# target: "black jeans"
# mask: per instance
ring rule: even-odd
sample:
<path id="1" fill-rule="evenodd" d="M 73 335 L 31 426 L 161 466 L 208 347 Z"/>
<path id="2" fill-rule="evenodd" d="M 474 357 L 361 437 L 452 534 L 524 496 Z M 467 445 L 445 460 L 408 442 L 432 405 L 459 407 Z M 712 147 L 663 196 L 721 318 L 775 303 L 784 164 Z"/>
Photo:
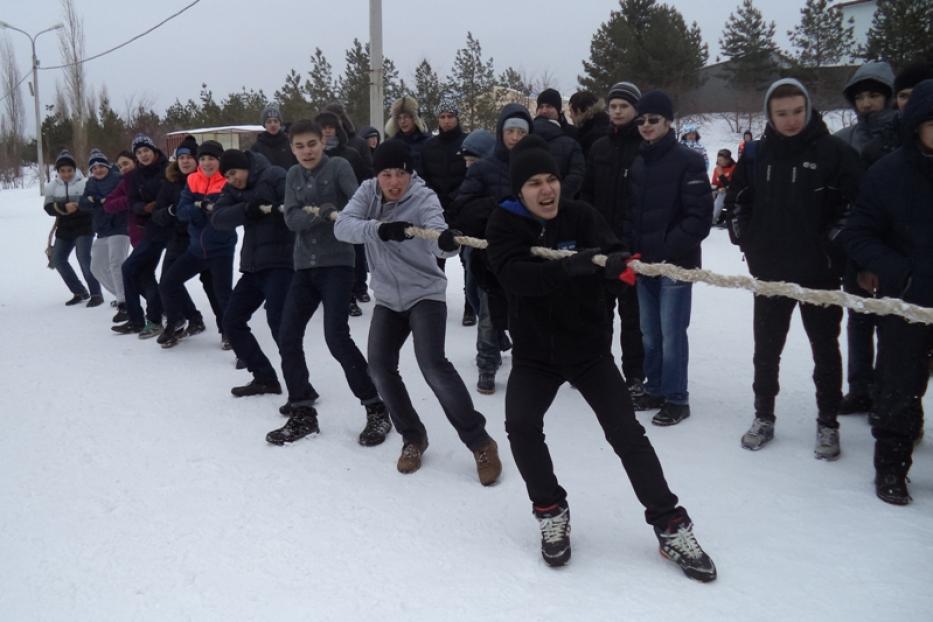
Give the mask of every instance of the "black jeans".
<path id="1" fill-rule="evenodd" d="M 355 257 L 354 278 L 354 282 L 352 290 L 352 294 L 354 298 L 363 294 L 367 293 L 367 286 L 368 266 L 365 251 L 365 247 L 362 243 L 354 246 Z"/>
<path id="2" fill-rule="evenodd" d="M 163 307 L 158 284 L 155 278 L 155 270 L 165 247 L 165 243 L 144 238 L 133 250 L 122 265 L 126 309 L 129 323 L 141 327 L 146 319 L 153 323 L 160 324 L 162 320 Z M 144 315 L 140 301 L 140 295 L 145 296 L 147 307 Z"/>
<path id="3" fill-rule="evenodd" d="M 223 315 L 229 302 L 232 291 L 233 257 L 228 255 L 206 258 L 201 258 L 187 252 L 178 257 L 162 276 L 159 288 L 167 320 L 169 326 L 179 323 L 185 318 L 186 300 L 190 301 L 184 284 L 193 277 L 207 271 L 211 272 L 211 283 L 219 309 L 214 311 L 219 313 L 217 319 L 219 328 L 223 327 Z"/>
<path id="4" fill-rule="evenodd" d="M 505 405 L 506 411 L 506 428 L 513 456 L 526 485 L 529 497 L 535 506 L 544 507 L 566 500 L 566 492 L 557 482 L 543 429 L 544 415 L 551 405 L 560 386 L 566 381 L 572 382 L 593 410 L 608 442 L 620 459 L 637 497 L 644 507 L 646 522 L 656 526 L 665 526 L 678 511 L 677 498 L 669 489 L 658 458 L 642 426 L 636 419 L 628 389 L 611 356 L 607 353 L 583 364 L 563 367 L 521 360 L 515 361 L 508 381 Z"/>
<path id="5" fill-rule="evenodd" d="M 200 272 L 200 280 L 216 319 L 222 314 L 213 289 L 211 273 L 208 271 Z M 166 249 L 162 264 L 160 280 L 164 278 L 169 269 L 179 257 L 186 253 L 187 248 L 187 244 L 179 248 L 177 245 L 170 244 Z M 203 317 L 186 290 L 184 290 L 183 315 L 189 322 L 197 320 L 203 321 Z M 218 331 L 222 332 L 222 328 L 218 323 Z"/>
<path id="6" fill-rule="evenodd" d="M 858 395 L 869 396 L 874 389 L 875 379 L 875 350 L 874 343 L 876 331 L 879 327 L 880 317 L 872 314 L 862 314 L 849 310 L 847 316 L 846 335 L 848 348 L 847 359 L 847 379 L 849 392 Z M 846 278 L 844 282 L 844 290 L 848 293 L 870 298 L 871 294 Z"/>
<path id="7" fill-rule="evenodd" d="M 249 327 L 248 323 L 253 314 L 265 303 L 266 319 L 273 337 L 277 345 L 279 340 L 279 330 L 285 301 L 293 275 L 293 270 L 278 268 L 243 274 L 234 288 L 224 316 L 223 334 L 227 336 L 237 357 L 246 363 L 248 369 L 258 381 L 271 382 L 277 381 L 277 376 L 274 368 L 264 353 Z"/>
<path id="8" fill-rule="evenodd" d="M 446 302 L 423 300 L 404 312 L 397 312 L 380 305 L 375 306 L 369 335 L 368 355 L 372 377 L 385 403 L 393 423 L 405 442 L 421 443 L 427 440 L 426 430 L 414 408 L 398 369 L 400 351 L 409 335 L 413 336 L 415 355 L 420 371 L 438 400 L 447 418 L 456 430 L 461 441 L 471 450 L 479 449 L 488 442 L 489 437 L 485 430 L 485 417 L 474 409 L 471 397 L 461 377 L 445 355 Z"/>
<path id="9" fill-rule="evenodd" d="M 842 374 L 841 354 L 838 341 L 842 317 L 842 309 L 834 306 L 824 307 L 807 304 L 799 304 L 804 329 L 810 342 L 814 363 L 813 379 L 816 387 L 816 398 L 818 409 L 818 419 L 821 424 L 834 428 L 838 427 L 837 418 L 839 405 L 841 401 Z M 797 301 L 788 298 L 756 296 L 754 300 L 754 381 L 753 388 L 756 398 L 772 402 L 779 392 L 779 365 L 794 308 L 798 305 Z M 766 418 L 773 418 L 773 413 L 758 413 Z"/>
<path id="10" fill-rule="evenodd" d="M 620 342 L 622 354 L 622 371 L 626 382 L 644 381 L 644 349 L 640 324 L 637 289 L 633 287 L 623 287 L 617 298 L 611 299 L 613 307 L 617 305 L 620 318 Z"/>
<path id="11" fill-rule="evenodd" d="M 876 392 L 874 413 L 871 419 L 873 436 L 876 440 L 874 464 L 878 473 L 895 473 L 905 476 L 912 462 L 913 441 L 923 422 L 922 398 L 925 394 L 929 379 L 927 356 L 928 347 L 933 334 L 933 326 L 918 324 L 911 324 L 895 316 L 880 317 L 878 384 Z"/>
<path id="12" fill-rule="evenodd" d="M 309 373 L 303 347 L 304 334 L 308 323 L 319 306 L 323 303 L 324 338 L 329 351 L 342 367 L 351 391 L 364 404 L 379 402 L 379 396 L 368 372 L 367 363 L 351 337 L 348 320 L 348 304 L 354 281 L 354 268 L 346 265 L 298 270 L 294 274 L 285 300 L 279 331 L 279 350 L 282 361 L 282 369 L 288 392 L 288 401 L 294 405 L 309 405 L 319 396 L 309 381 Z"/>

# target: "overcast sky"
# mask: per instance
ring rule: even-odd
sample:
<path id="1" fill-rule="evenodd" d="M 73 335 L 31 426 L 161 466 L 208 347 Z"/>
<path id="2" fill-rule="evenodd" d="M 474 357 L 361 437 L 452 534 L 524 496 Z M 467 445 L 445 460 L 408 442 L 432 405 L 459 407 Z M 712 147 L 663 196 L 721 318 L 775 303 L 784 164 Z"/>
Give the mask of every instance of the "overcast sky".
<path id="1" fill-rule="evenodd" d="M 88 80 L 95 90 L 106 83 L 113 107 L 122 113 L 129 102 L 144 99 L 161 112 L 176 99 L 197 98 L 202 81 L 207 83 L 217 99 L 241 87 L 262 88 L 269 97 L 283 84 L 285 75 L 291 67 L 305 74 L 313 48 L 320 47 L 334 66 L 335 77 L 343 70 L 345 52 L 355 36 L 365 43 L 368 39 L 368 0 L 203 0 L 184 14 L 131 45 L 86 65 Z M 594 32 L 618 5 L 617 0 L 460 0 L 383 0 L 384 53 L 393 59 L 406 82 L 413 83 L 414 68 L 425 57 L 443 79 L 449 70 L 457 49 L 463 46 L 468 30 L 481 42 L 484 55 L 493 57 L 497 73 L 509 66 L 520 68 L 535 78 L 548 71 L 566 97 L 574 91 Z M 188 4 L 192 0 L 163 0 L 159 2 L 76 0 L 76 6 L 84 18 L 87 56 L 98 53 L 137 35 Z M 729 13 L 741 1 L 677 0 L 673 3 L 689 22 L 697 21 L 710 51 L 710 62 L 714 62 L 719 51 L 718 40 Z M 0 5 L 0 19 L 33 34 L 61 20 L 60 0 L 10 0 Z M 804 0 L 755 0 L 766 19 L 776 22 L 778 44 L 788 47 L 786 32 L 797 23 Z M 61 62 L 55 33 L 40 36 L 37 49 L 41 64 L 51 66 Z M 24 72 L 29 68 L 30 44 L 24 35 L 5 30 L 16 51 L 18 64 Z M 43 105 L 52 102 L 55 81 L 61 79 L 61 71 L 45 71 L 39 77 Z M 22 92 L 28 111 L 33 110 L 25 83 Z"/>

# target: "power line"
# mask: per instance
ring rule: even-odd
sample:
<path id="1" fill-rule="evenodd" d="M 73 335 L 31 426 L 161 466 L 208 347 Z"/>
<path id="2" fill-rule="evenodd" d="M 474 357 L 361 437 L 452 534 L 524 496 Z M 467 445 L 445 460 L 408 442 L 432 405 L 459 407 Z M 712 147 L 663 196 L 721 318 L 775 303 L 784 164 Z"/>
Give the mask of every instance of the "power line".
<path id="1" fill-rule="evenodd" d="M 20 85 L 24 82 L 30 77 L 30 73 L 27 72 L 11 90 L 10 92 L 5 95 L 0 99 L 0 103 L 11 97 L 16 93 Z"/>
<path id="2" fill-rule="evenodd" d="M 60 69 L 82 64 L 109 54 L 124 47 L 150 33 L 182 14 L 200 2 L 200 0 L 195 0 L 189 4 L 152 27 L 128 40 L 118 45 L 93 56 L 70 63 L 45 67 L 40 65 L 39 70 L 49 70 Z"/>

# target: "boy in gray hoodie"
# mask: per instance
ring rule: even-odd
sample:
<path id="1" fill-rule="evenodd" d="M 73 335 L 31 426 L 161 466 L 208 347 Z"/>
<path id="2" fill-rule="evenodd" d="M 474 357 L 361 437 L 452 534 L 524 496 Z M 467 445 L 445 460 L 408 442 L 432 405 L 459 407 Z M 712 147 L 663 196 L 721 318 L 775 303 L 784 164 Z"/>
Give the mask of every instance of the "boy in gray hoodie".
<path id="1" fill-rule="evenodd" d="M 436 259 L 456 256 L 460 246 L 455 240 L 456 232 L 447 228 L 438 197 L 414 171 L 414 158 L 404 141 L 393 140 L 380 145 L 372 155 L 376 178 L 364 181 L 337 219 L 334 229 L 336 239 L 353 244 L 364 243 L 371 272 L 371 284 L 376 304 L 369 333 L 368 356 L 373 379 L 386 404 L 394 425 L 404 439 L 397 467 L 401 473 L 412 473 L 420 468 L 422 456 L 428 445 L 426 431 L 413 406 L 398 369 L 400 351 L 409 334 L 413 335 L 415 354 L 421 372 L 462 441 L 474 454 L 480 481 L 484 485 L 494 484 L 501 472 L 496 443 L 486 432 L 484 416 L 475 410 L 464 382 L 445 355 L 446 297 L 446 278 Z M 438 241 L 413 239 L 408 230 L 412 226 L 442 231 Z"/>
<path id="2" fill-rule="evenodd" d="M 384 406 L 369 375 L 366 361 L 351 338 L 348 322 L 348 304 L 354 280 L 355 253 L 352 246 L 335 239 L 333 215 L 341 209 L 357 189 L 356 177 L 349 163 L 342 158 L 326 156 L 322 127 L 308 119 L 295 122 L 290 131 L 290 146 L 299 163 L 287 172 L 284 203 L 285 225 L 295 233 L 294 252 L 294 273 L 285 302 L 279 330 L 279 345 L 283 374 L 288 391 L 288 401 L 279 411 L 291 417 L 282 428 L 270 432 L 265 439 L 271 444 L 281 445 L 318 432 L 317 412 L 312 405 L 319 396 L 310 383 L 303 347 L 306 326 L 319 306 L 323 305 L 325 340 L 329 350 L 342 367 L 352 392 L 366 408 L 367 423 L 359 438 L 360 445 L 371 446 L 381 444 L 391 428 Z"/>

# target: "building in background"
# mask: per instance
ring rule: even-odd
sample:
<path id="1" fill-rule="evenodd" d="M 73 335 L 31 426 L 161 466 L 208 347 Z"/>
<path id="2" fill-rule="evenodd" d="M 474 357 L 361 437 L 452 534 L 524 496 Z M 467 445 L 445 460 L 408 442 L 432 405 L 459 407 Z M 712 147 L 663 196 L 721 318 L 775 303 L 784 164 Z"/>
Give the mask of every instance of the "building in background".
<path id="1" fill-rule="evenodd" d="M 835 3 L 832 8 L 838 8 L 842 13 L 843 17 L 843 21 L 847 26 L 851 24 L 853 28 L 853 37 L 856 51 L 859 47 L 867 45 L 867 34 L 872 24 L 872 21 L 877 8 L 877 0 L 853 0 Z M 850 57 L 850 62 L 855 63 L 859 60 L 857 56 Z"/>
<path id="2" fill-rule="evenodd" d="M 219 142 L 226 149 L 247 149 L 254 143 L 258 134 L 265 130 L 262 125 L 237 125 L 174 131 L 165 135 L 165 154 L 173 154 L 175 149 L 179 145 L 186 135 L 193 135 L 199 144 L 211 139 Z"/>

